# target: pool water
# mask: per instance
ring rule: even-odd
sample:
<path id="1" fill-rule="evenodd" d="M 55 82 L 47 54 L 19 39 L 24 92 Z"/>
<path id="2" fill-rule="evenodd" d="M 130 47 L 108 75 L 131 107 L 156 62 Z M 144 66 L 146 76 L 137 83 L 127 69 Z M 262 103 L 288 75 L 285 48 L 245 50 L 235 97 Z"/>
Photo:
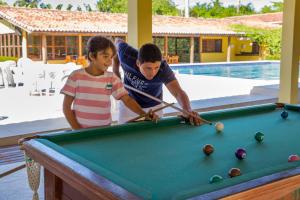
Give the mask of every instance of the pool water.
<path id="1" fill-rule="evenodd" d="M 279 80 L 280 72 L 280 62 L 254 62 L 248 63 L 233 63 L 215 64 L 183 65 L 174 65 L 170 67 L 175 71 L 180 74 L 200 75 L 213 76 L 229 77 L 238 78 L 250 79 L 267 80 Z"/>

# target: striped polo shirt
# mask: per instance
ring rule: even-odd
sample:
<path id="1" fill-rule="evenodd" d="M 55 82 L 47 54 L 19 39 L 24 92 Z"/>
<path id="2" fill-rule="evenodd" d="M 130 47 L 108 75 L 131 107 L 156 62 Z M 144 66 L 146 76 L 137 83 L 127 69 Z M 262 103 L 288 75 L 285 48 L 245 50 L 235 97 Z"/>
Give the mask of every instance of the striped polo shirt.
<path id="1" fill-rule="evenodd" d="M 75 116 L 79 124 L 84 128 L 102 126 L 111 124 L 111 99 L 110 101 L 111 94 L 115 99 L 119 100 L 120 98 L 128 93 L 125 89 L 121 81 L 116 75 L 111 72 L 106 71 L 103 75 L 98 76 L 94 76 L 89 74 L 83 69 L 78 69 L 71 73 L 69 77 L 61 91 L 62 94 L 68 95 L 74 97 L 72 108 L 74 110 Z"/>

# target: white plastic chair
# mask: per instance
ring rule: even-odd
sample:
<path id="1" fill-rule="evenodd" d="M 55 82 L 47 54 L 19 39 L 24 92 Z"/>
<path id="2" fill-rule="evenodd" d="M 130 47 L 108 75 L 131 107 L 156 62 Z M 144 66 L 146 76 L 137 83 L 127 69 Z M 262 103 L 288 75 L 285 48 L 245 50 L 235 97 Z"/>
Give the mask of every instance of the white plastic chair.
<path id="1" fill-rule="evenodd" d="M 15 61 L 5 61 L 0 63 L 1 72 L 1 76 L 2 82 L 1 80 L 1 85 L 9 87 L 15 87 L 16 85 L 14 78 L 13 69 L 14 67 L 15 69 L 16 65 Z"/>

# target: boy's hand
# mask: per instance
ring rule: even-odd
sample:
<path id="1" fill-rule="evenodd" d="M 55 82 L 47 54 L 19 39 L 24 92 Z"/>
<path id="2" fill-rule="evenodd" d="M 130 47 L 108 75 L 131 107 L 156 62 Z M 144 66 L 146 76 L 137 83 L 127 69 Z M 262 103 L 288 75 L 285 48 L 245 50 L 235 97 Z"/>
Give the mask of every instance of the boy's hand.
<path id="1" fill-rule="evenodd" d="M 156 113 L 151 110 L 153 109 L 150 109 L 147 113 L 145 117 L 145 120 L 149 120 L 150 122 L 150 120 L 157 123 L 157 122 L 159 118 L 159 116 L 155 114 Z"/>

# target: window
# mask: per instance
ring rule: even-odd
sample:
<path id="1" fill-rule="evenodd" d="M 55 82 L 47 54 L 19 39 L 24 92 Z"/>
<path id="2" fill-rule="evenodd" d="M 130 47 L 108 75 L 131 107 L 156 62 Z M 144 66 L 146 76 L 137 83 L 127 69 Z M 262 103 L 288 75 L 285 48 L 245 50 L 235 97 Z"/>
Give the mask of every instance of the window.
<path id="1" fill-rule="evenodd" d="M 50 60 L 64 60 L 66 57 L 66 55 L 69 55 L 77 57 L 79 52 L 78 51 L 78 37 L 76 36 L 47 36 L 47 58 Z"/>
<path id="2" fill-rule="evenodd" d="M 189 53 L 190 47 L 190 38 L 176 37 L 169 37 L 168 40 L 168 46 L 169 52 L 168 50 L 169 55 L 173 56 L 175 55 L 179 56 L 179 62 L 190 62 L 190 51 Z"/>
<path id="3" fill-rule="evenodd" d="M 164 49 L 164 37 L 153 37 L 153 43 L 158 46 L 161 51 L 162 55 L 164 55 L 165 54 Z"/>
<path id="4" fill-rule="evenodd" d="M 202 42 L 202 52 L 208 52 L 206 53 L 213 52 L 222 52 L 222 39 L 203 39 Z"/>
<path id="5" fill-rule="evenodd" d="M 257 42 L 253 42 L 252 45 L 252 54 L 259 54 L 259 50 L 260 48 Z"/>
<path id="6" fill-rule="evenodd" d="M 28 57 L 34 60 L 40 60 L 41 58 L 41 36 L 29 35 L 28 36 Z"/>
<path id="7" fill-rule="evenodd" d="M 83 36 L 82 39 L 82 51 L 83 55 L 87 56 L 87 48 L 86 50 L 88 40 L 93 36 Z"/>

